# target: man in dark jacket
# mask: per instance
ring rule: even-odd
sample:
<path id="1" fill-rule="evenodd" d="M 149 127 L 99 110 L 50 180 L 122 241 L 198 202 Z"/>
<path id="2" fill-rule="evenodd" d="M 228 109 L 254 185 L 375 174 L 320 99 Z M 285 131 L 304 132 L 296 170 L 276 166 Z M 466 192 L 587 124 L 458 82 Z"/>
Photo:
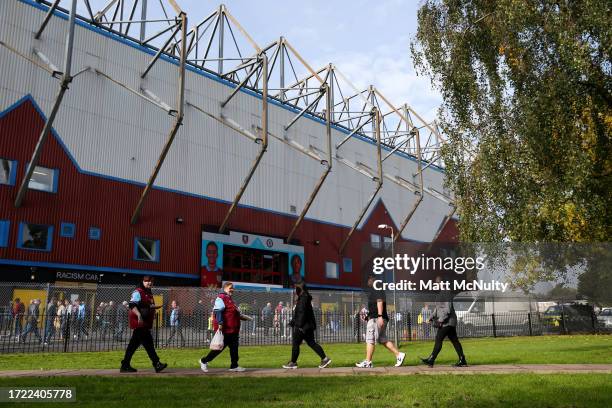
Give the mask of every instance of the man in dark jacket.
<path id="1" fill-rule="evenodd" d="M 452 300 L 453 295 L 449 293 L 446 294 L 442 293 L 438 296 L 438 300 L 432 315 L 429 319 L 437 329 L 434 348 L 430 356 L 425 359 L 421 359 L 428 367 L 433 367 L 436 358 L 441 350 L 443 341 L 447 336 L 451 342 L 460 360 L 454 366 L 459 367 L 468 366 L 464 355 L 461 343 L 459 341 L 456 330 L 457 323 L 457 319 Z M 439 278 L 435 281 L 439 282 Z"/>
<path id="2" fill-rule="evenodd" d="M 203 332 L 206 330 L 206 323 L 207 317 L 206 308 L 202 299 L 201 298 L 195 306 L 193 314 L 195 321 L 195 327 L 198 331 Z"/>
<path id="3" fill-rule="evenodd" d="M 33 299 L 28 309 L 27 322 L 26 327 L 24 331 L 20 337 L 20 341 L 24 344 L 30 332 L 33 332 L 40 342 L 42 343 L 42 338 L 38 326 L 39 307 L 40 301 L 39 299 Z"/>
<path id="4" fill-rule="evenodd" d="M 123 303 L 117 306 L 116 315 L 115 325 L 116 331 L 115 329 L 114 337 L 116 341 L 123 341 L 123 334 L 128 323 L 128 302 L 124 301 Z"/>
<path id="5" fill-rule="evenodd" d="M 55 333 L 54 321 L 57 313 L 56 299 L 52 298 L 49 302 L 46 309 L 45 325 L 44 336 L 44 344 L 48 345 Z"/>
<path id="6" fill-rule="evenodd" d="M 21 302 L 20 298 L 16 298 L 14 303 L 12 307 L 12 313 L 14 321 L 15 327 L 14 335 L 18 339 L 21 334 L 22 330 L 22 321 L 25 311 L 25 305 Z"/>
<path id="7" fill-rule="evenodd" d="M 312 298 L 306 288 L 303 280 L 295 284 L 295 288 L 297 299 L 293 316 L 289 324 L 293 328 L 292 345 L 292 354 L 290 362 L 282 366 L 287 369 L 297 369 L 297 362 L 300 350 L 301 343 L 305 340 L 308 345 L 318 354 L 321 359 L 320 368 L 324 368 L 330 365 L 332 360 L 328 358 L 320 345 L 314 340 L 314 333 L 316 329 L 316 323 L 312 303 Z"/>
<path id="8" fill-rule="evenodd" d="M 272 326 L 273 322 L 273 318 L 274 312 L 273 310 L 270 302 L 268 302 L 264 308 L 262 310 L 262 321 L 264 329 L 264 334 L 266 337 L 269 333 L 269 330 Z"/>

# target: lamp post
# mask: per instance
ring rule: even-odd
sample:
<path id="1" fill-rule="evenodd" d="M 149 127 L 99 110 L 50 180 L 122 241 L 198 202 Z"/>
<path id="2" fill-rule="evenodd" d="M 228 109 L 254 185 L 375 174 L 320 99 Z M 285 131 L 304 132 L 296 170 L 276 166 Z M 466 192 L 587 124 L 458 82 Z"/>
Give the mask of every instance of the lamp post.
<path id="1" fill-rule="evenodd" d="M 396 289 L 394 284 L 393 296 L 394 314 L 395 312 L 394 321 L 394 340 L 395 344 L 399 347 L 398 339 L 397 324 L 397 316 L 396 293 Z M 377 226 L 380 229 L 389 229 L 391 232 L 391 250 L 392 258 L 395 259 L 394 246 L 394 230 L 392 226 L 385 224 L 381 224 Z M 392 280 L 395 284 L 396 279 L 395 274 L 395 260 L 394 262 L 392 272 Z M 384 244 L 384 238 L 383 241 Z"/>

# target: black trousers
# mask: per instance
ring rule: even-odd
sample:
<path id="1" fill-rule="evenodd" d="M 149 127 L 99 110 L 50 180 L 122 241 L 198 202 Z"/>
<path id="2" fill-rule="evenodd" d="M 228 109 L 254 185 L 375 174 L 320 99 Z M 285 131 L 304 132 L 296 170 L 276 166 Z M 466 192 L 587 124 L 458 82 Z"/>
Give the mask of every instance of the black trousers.
<path id="1" fill-rule="evenodd" d="M 314 330 L 301 331 L 297 329 L 293 329 L 292 346 L 292 351 L 291 362 L 297 363 L 297 360 L 299 356 L 301 343 L 305 340 L 308 346 L 315 351 L 321 359 L 325 359 L 326 355 L 321 346 L 315 341 L 314 336 Z"/>
<path id="2" fill-rule="evenodd" d="M 155 366 L 160 360 L 156 352 L 153 344 L 153 340 L 150 329 L 144 328 L 137 328 L 133 330 L 131 338 L 126 349 L 123 364 L 127 366 L 130 362 L 133 355 L 140 345 L 144 347 L 150 359 Z"/>
<path id="3" fill-rule="evenodd" d="M 431 357 L 434 361 L 442 348 L 442 344 L 444 339 L 448 337 L 454 347 L 457 354 L 460 358 L 464 356 L 461 343 L 459 341 L 456 330 L 455 326 L 445 326 L 437 330 L 435 341 L 434 348 L 432 352 Z"/>
<path id="4" fill-rule="evenodd" d="M 215 358 L 228 346 L 230 350 L 230 354 L 231 364 L 230 368 L 234 368 L 238 367 L 239 353 L 238 355 L 239 339 L 239 333 L 232 334 L 224 334 L 224 346 L 222 350 L 210 350 L 207 356 L 202 359 L 202 362 L 207 363 L 211 361 Z"/>

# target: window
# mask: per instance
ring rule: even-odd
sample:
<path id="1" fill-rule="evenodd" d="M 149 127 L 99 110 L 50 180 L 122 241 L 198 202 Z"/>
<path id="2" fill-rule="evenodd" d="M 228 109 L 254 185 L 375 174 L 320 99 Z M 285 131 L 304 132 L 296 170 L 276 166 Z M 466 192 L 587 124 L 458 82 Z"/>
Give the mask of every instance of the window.
<path id="1" fill-rule="evenodd" d="M 343 258 L 343 271 L 346 272 L 352 272 L 352 259 L 350 258 Z"/>
<path id="2" fill-rule="evenodd" d="M 136 237 L 134 243 L 134 259 L 137 260 L 155 262 L 159 262 L 159 247 L 160 241 L 144 238 L 140 238 Z"/>
<path id="3" fill-rule="evenodd" d="M 44 251 L 51 251 L 53 230 L 53 226 L 36 224 L 20 223 L 19 230 L 18 245 L 17 243 L 18 248 L 24 249 Z"/>
<path id="4" fill-rule="evenodd" d="M 370 236 L 371 244 L 373 248 L 379 248 L 381 247 L 380 242 L 381 244 L 381 236 L 376 234 L 371 234 Z"/>
<path id="5" fill-rule="evenodd" d="M 384 247 L 386 249 L 390 249 L 391 247 L 392 240 L 391 237 L 383 237 Z"/>
<path id="6" fill-rule="evenodd" d="M 326 278 L 333 279 L 338 279 L 338 264 L 333 262 L 326 262 L 325 267 Z"/>
<path id="7" fill-rule="evenodd" d="M 89 233 L 88 235 L 90 240 L 100 240 L 101 236 L 101 232 L 100 228 L 96 227 L 90 227 L 89 229 Z"/>
<path id="8" fill-rule="evenodd" d="M 60 225 L 60 235 L 61 237 L 70 238 L 74 238 L 76 229 L 75 224 L 71 223 L 66 223 L 62 222 Z"/>
<path id="9" fill-rule="evenodd" d="M 59 174 L 59 170 L 55 169 L 46 168 L 41 166 L 36 166 L 33 172 L 32 177 L 29 182 L 28 186 L 30 189 L 54 193 L 57 192 L 57 183 Z"/>
<path id="10" fill-rule="evenodd" d="M 9 160 L 4 158 L 0 158 L 0 184 L 15 186 L 16 177 L 16 173 L 17 163 L 18 162 Z"/>
<path id="11" fill-rule="evenodd" d="M 8 245 L 9 229 L 10 225 L 10 221 L 6 220 L 0 220 L 0 247 L 7 247 Z"/>

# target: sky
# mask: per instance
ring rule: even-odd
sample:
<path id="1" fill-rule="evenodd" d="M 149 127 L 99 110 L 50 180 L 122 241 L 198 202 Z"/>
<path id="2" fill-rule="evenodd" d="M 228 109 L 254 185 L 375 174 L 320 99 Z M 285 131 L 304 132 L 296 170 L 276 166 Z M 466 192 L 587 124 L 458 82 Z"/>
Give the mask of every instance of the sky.
<path id="1" fill-rule="evenodd" d="M 435 119 L 436 112 L 441 102 L 440 94 L 432 88 L 430 80 L 426 77 L 416 75 L 410 53 L 410 42 L 416 32 L 418 0 L 332 0 L 283 1 L 277 0 L 226 0 L 224 3 L 232 14 L 260 46 L 266 45 L 283 35 L 315 70 L 331 62 L 335 64 L 341 72 L 361 90 L 371 83 L 396 106 L 407 103 L 428 121 Z M 182 9 L 188 14 L 190 27 L 207 16 L 219 6 L 219 2 L 204 0 L 176 0 Z"/>

